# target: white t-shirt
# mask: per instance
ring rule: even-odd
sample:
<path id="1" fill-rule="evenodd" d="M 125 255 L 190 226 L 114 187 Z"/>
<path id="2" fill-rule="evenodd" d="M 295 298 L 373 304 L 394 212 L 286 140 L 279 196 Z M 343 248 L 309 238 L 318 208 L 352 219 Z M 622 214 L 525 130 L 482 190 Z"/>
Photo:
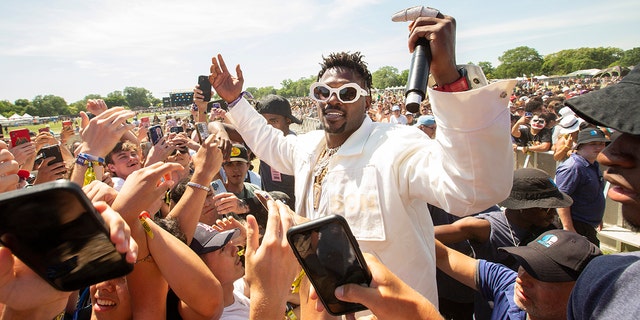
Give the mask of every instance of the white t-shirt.
<path id="1" fill-rule="evenodd" d="M 400 114 L 397 118 L 393 115 L 392 114 L 389 118 L 389 122 L 391 123 L 394 123 L 406 125 L 408 120 L 407 119 L 404 115 Z"/>
<path id="2" fill-rule="evenodd" d="M 243 277 L 234 282 L 234 303 L 224 308 L 223 313 L 220 318 L 222 320 L 245 320 L 249 319 L 250 313 L 250 299 L 244 295 L 244 287 L 245 285 Z"/>

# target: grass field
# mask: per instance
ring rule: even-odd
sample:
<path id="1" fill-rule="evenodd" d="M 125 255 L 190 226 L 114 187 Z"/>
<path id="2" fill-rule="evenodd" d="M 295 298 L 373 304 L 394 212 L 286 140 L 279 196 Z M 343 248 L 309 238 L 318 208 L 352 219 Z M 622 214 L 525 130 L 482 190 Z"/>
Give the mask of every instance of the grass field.
<path id="1" fill-rule="evenodd" d="M 42 124 L 34 124 L 26 125 L 12 126 L 8 127 L 8 131 L 22 128 L 26 128 L 33 132 L 38 133 L 39 128 L 44 128 L 49 126 L 50 130 L 54 132 L 55 134 L 59 134 L 62 128 L 62 121 L 57 121 L 55 122 L 49 122 L 45 124 L 41 123 Z M 170 114 L 173 116 L 184 117 L 189 115 L 188 111 L 183 110 Z M 154 113 L 139 113 L 138 118 L 148 116 L 153 117 Z M 163 121 L 165 116 L 166 115 L 158 113 L 158 115 Z M 80 118 L 77 118 L 78 124 L 80 123 Z M 6 137 L 6 132 L 4 132 Z"/>

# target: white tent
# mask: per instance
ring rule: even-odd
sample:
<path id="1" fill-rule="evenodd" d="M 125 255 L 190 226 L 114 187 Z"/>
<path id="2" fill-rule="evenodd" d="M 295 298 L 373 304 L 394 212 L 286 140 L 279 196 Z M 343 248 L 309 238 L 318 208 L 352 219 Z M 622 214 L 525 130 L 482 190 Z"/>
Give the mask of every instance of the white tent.
<path id="1" fill-rule="evenodd" d="M 7 118 L 1 114 L 0 115 L 0 120 L 7 120 Z"/>
<path id="2" fill-rule="evenodd" d="M 19 115 L 15 113 L 13 115 L 8 118 L 11 120 L 19 120 L 23 118 Z"/>
<path id="3" fill-rule="evenodd" d="M 22 119 L 31 120 L 33 120 L 33 116 L 29 115 L 28 113 L 24 113 L 22 116 Z"/>

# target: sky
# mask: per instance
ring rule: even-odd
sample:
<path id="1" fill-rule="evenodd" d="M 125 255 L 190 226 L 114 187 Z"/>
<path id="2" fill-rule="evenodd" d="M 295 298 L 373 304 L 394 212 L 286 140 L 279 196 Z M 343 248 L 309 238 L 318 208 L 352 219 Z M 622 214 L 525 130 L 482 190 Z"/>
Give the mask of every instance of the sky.
<path id="1" fill-rule="evenodd" d="M 626 50 L 640 46 L 640 0 L 599 1 L 497 0 L 437 0 L 426 2 L 398 0 L 216 0 L 102 0 L 1 0 L 0 5 L 0 100 L 32 99 L 37 95 L 61 95 L 69 104 L 82 99 L 89 94 L 103 95 L 129 87 L 145 87 L 157 98 L 168 96 L 170 92 L 192 91 L 200 74 L 208 74 L 212 55 L 221 53 L 230 68 L 240 63 L 245 79 L 245 87 L 280 87 L 282 80 L 306 78 L 317 73 L 322 56 L 337 51 L 361 51 L 372 72 L 384 66 L 393 66 L 400 71 L 408 69 L 411 57 L 407 47 L 408 23 L 390 21 L 395 12 L 416 5 L 428 5 L 457 19 L 457 63 L 488 61 L 499 66 L 498 58 L 507 50 L 522 46 L 534 47 L 542 56 L 563 50 L 585 47 L 614 47 Z"/>

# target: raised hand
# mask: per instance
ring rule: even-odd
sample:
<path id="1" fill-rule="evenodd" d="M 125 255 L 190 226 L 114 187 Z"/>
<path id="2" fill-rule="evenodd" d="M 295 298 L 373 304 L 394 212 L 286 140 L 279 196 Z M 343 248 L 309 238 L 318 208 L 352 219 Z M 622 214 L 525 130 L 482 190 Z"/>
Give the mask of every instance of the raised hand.
<path id="1" fill-rule="evenodd" d="M 232 101 L 239 97 L 242 91 L 244 80 L 242 72 L 239 63 L 236 67 L 236 75 L 235 77 L 230 74 L 228 69 L 221 54 L 218 54 L 217 57 L 212 57 L 212 64 L 210 68 L 209 80 L 215 90 L 221 98 L 228 102 Z"/>

